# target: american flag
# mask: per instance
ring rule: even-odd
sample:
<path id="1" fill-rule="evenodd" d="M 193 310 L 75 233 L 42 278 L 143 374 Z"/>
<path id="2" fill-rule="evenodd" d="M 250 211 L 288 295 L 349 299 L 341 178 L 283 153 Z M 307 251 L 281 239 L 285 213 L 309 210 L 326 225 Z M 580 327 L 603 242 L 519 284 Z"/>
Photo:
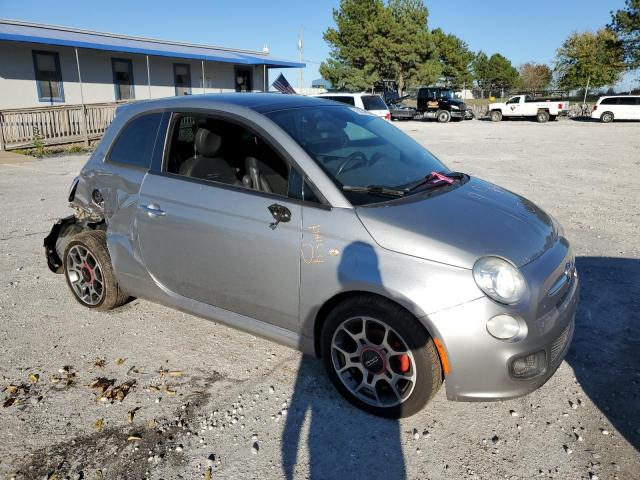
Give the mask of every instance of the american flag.
<path id="1" fill-rule="evenodd" d="M 282 73 L 281 73 L 278 78 L 274 81 L 272 85 L 275 89 L 284 94 L 296 94 L 296 92 L 286 79 Z"/>

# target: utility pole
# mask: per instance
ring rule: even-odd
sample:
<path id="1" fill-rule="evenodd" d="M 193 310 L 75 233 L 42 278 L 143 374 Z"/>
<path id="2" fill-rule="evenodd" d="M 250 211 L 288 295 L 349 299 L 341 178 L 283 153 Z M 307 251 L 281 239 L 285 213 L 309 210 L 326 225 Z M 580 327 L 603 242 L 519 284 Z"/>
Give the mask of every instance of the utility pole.
<path id="1" fill-rule="evenodd" d="M 298 42 L 299 57 L 300 63 L 304 63 L 304 28 L 301 24 Z M 302 88 L 304 88 L 304 67 L 300 67 L 300 78 L 299 83 L 300 93 L 302 93 Z"/>

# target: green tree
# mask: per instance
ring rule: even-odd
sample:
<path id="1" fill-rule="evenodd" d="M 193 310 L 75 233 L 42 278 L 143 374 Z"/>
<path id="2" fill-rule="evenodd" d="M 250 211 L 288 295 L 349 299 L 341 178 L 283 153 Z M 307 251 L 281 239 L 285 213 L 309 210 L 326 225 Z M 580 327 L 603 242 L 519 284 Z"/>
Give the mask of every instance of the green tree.
<path id="1" fill-rule="evenodd" d="M 400 94 L 407 85 L 413 85 L 440 73 L 434 61 L 435 55 L 435 47 L 427 25 L 428 11 L 422 0 L 389 0 L 387 5 L 380 0 L 341 0 L 339 7 L 333 10 L 335 25 L 325 31 L 324 38 L 330 46 L 330 58 L 320 65 L 320 72 L 323 78 L 331 81 L 337 88 L 358 89 L 369 89 L 382 79 L 392 79 L 396 81 Z"/>
<path id="2" fill-rule="evenodd" d="M 551 82 L 553 73 L 550 67 L 544 64 L 531 62 L 523 64 L 519 67 L 520 83 L 523 89 L 534 92 L 547 88 Z"/>
<path id="3" fill-rule="evenodd" d="M 507 58 L 500 54 L 496 53 L 489 58 L 489 67 L 492 74 L 492 87 L 507 90 L 515 88 L 519 82 L 519 75 L 517 70 Z"/>
<path id="4" fill-rule="evenodd" d="M 389 0 L 383 21 L 386 28 L 385 37 L 381 42 L 384 46 L 384 65 L 380 67 L 388 77 L 396 81 L 400 96 L 407 85 L 416 85 L 435 73 L 435 46 L 428 28 L 428 11 L 422 0 Z M 389 70 L 384 71 L 385 67 Z"/>
<path id="5" fill-rule="evenodd" d="M 640 0 L 626 0 L 624 9 L 617 10 L 616 12 L 611 12 L 612 17 L 612 21 L 609 27 L 620 37 L 625 53 L 625 60 L 629 69 L 640 68 Z"/>
<path id="6" fill-rule="evenodd" d="M 381 79 L 378 69 L 380 62 L 381 47 L 380 42 L 381 32 L 386 28 L 383 23 L 385 12 L 385 7 L 381 0 L 341 0 L 339 8 L 333 10 L 333 16 L 336 26 L 327 29 L 324 35 L 324 39 L 330 46 L 330 58 L 321 64 L 320 71 L 322 77 L 332 82 L 335 87 L 357 90 L 363 90 L 369 88 Z"/>
<path id="7" fill-rule="evenodd" d="M 590 87 L 596 88 L 616 84 L 625 68 L 624 59 L 624 50 L 622 44 L 615 33 L 608 29 L 602 29 L 596 32 L 587 31 L 582 33 L 575 32 L 570 35 L 556 52 L 556 62 L 555 69 L 557 73 L 559 86 L 568 89 L 576 89 L 581 87 L 585 88 L 585 98 Z"/>
<path id="8" fill-rule="evenodd" d="M 467 44 L 455 35 L 445 33 L 441 28 L 437 28 L 432 31 L 433 38 L 437 51 L 437 57 L 441 65 L 441 75 L 447 85 L 455 87 L 461 87 L 465 84 L 470 85 L 473 79 L 471 68 L 472 61 L 474 60 L 474 55 L 468 48 Z"/>
<path id="9" fill-rule="evenodd" d="M 490 90 L 492 86 L 492 79 L 493 81 L 491 66 L 489 62 L 489 57 L 483 51 L 479 51 L 472 61 L 471 66 L 476 82 L 479 88 L 483 90 Z"/>

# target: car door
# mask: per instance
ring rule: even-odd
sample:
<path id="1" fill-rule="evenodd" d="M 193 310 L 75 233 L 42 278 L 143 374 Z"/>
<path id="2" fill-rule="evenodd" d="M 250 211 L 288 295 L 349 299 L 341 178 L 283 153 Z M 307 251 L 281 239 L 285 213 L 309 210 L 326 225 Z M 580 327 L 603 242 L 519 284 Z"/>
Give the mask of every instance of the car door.
<path id="1" fill-rule="evenodd" d="M 231 184 L 216 180 L 188 176 L 180 166 L 194 159 L 185 157 L 190 141 L 192 150 L 198 156 L 198 142 L 194 142 L 193 133 L 201 130 L 196 120 L 189 122 L 184 130 L 177 122 L 189 119 L 188 115 L 175 116 L 165 150 L 165 160 L 161 171 L 151 171 L 145 177 L 141 187 L 137 223 L 139 247 L 146 268 L 161 288 L 185 297 L 295 331 L 298 326 L 301 227 L 302 217 L 300 204 L 286 195 L 255 190 L 241 183 Z M 220 157 L 242 175 L 242 160 L 233 164 L 232 156 L 245 157 L 241 145 L 243 137 L 227 137 L 220 133 L 222 152 L 204 162 L 205 166 Z M 280 222 L 276 222 L 274 211 L 285 214 Z"/>
<path id="2" fill-rule="evenodd" d="M 522 112 L 522 107 L 520 102 L 523 101 L 523 97 L 517 96 L 518 97 L 513 97 L 509 99 L 506 103 L 506 108 L 502 115 L 506 116 L 521 116 Z"/>
<path id="3" fill-rule="evenodd" d="M 635 111 L 639 108 L 636 105 L 636 98 L 632 97 L 619 97 L 619 105 L 617 108 L 618 111 L 617 116 L 614 112 L 615 118 L 622 120 L 630 120 L 638 118 Z"/>

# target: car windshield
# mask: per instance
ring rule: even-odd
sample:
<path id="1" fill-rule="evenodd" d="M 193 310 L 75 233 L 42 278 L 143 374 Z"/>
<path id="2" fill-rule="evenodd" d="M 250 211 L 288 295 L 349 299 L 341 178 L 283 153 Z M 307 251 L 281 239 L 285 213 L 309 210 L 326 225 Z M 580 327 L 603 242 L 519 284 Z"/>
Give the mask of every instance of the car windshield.
<path id="1" fill-rule="evenodd" d="M 348 187 L 374 187 L 398 190 L 413 184 L 432 172 L 450 172 L 447 168 L 428 151 L 392 124 L 360 109 L 343 106 L 325 106 L 309 108 L 300 108 L 271 112 L 266 115 L 288 133 L 317 163 L 340 189 L 346 190 L 353 189 Z M 345 194 L 354 205 L 390 200 L 383 195 L 377 195 L 364 191 L 345 191 Z"/>
<path id="2" fill-rule="evenodd" d="M 449 90 L 442 90 L 441 92 L 441 96 L 448 99 L 455 99 L 455 95 L 454 95 L 453 91 Z"/>

